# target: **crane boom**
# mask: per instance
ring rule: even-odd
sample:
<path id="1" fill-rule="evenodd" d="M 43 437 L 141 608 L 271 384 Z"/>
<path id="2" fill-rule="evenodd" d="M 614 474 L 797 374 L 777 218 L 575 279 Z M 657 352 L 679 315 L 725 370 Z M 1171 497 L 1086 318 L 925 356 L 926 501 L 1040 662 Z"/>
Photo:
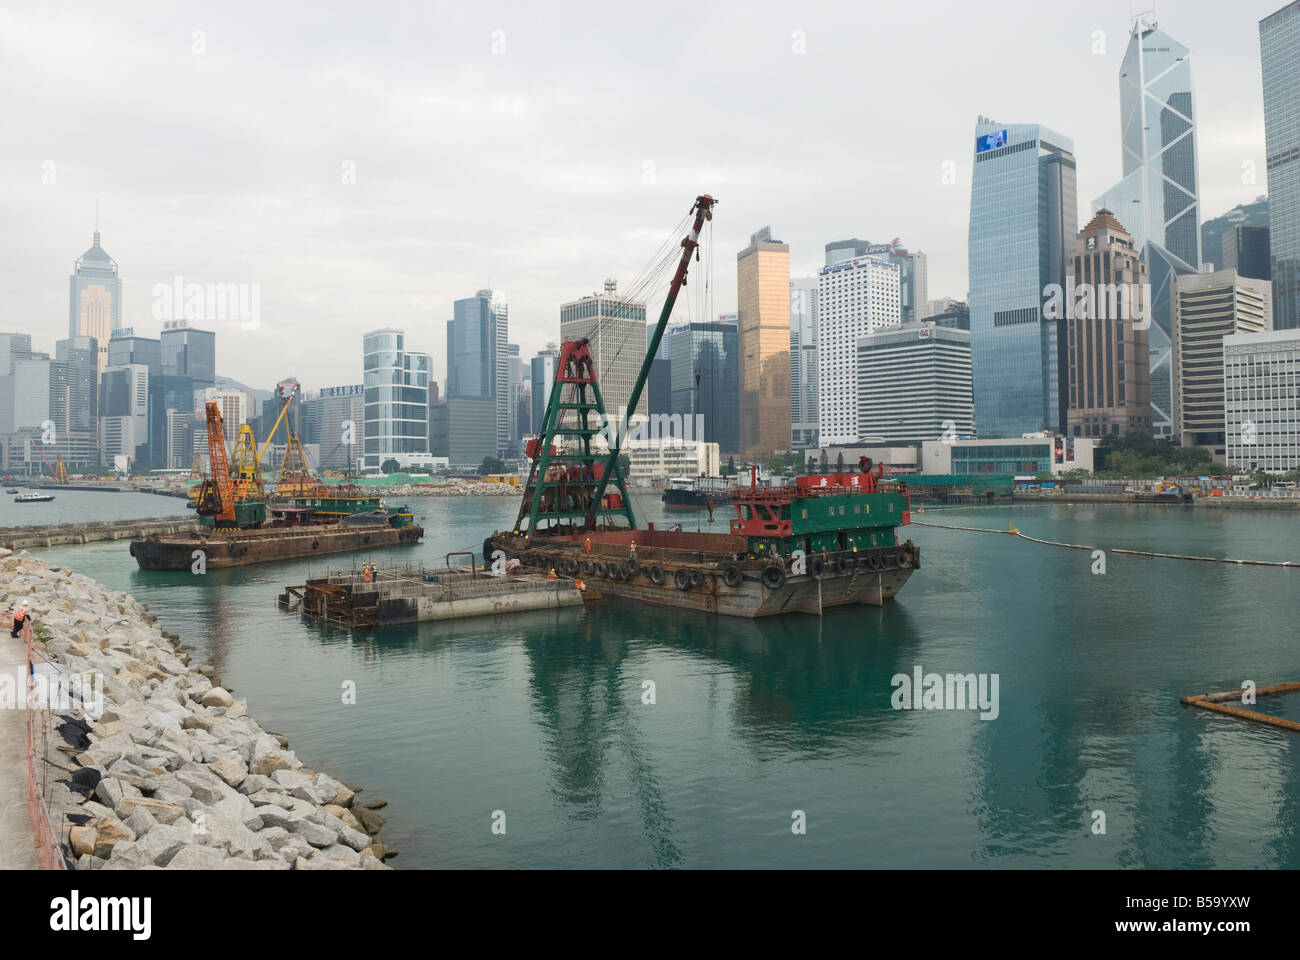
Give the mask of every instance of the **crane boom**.
<path id="1" fill-rule="evenodd" d="M 279 384 L 279 390 L 282 400 L 282 408 L 272 428 L 267 434 L 262 446 L 257 454 L 256 463 L 259 466 L 279 427 L 289 410 L 293 397 L 299 389 L 299 383 L 292 381 L 286 381 Z"/>
<path id="2" fill-rule="evenodd" d="M 605 467 L 599 480 L 593 502 L 600 504 L 609 480 L 616 468 L 623 441 L 647 380 L 653 360 L 659 348 L 680 289 L 685 285 L 691 257 L 699 245 L 699 237 L 705 221 L 712 221 L 713 208 L 717 202 L 712 196 L 705 194 L 697 197 L 692 210 L 695 215 L 690 232 L 681 242 L 682 252 L 660 315 L 626 408 L 625 419 L 616 434 Z M 586 517 L 585 528 L 593 530 L 596 518 L 594 512 Z"/>
<path id="3" fill-rule="evenodd" d="M 206 416 L 209 450 L 211 481 L 216 503 L 213 515 L 218 526 L 226 525 L 233 526 L 236 522 L 236 513 L 224 438 L 222 417 L 218 403 L 214 401 L 206 401 Z"/>

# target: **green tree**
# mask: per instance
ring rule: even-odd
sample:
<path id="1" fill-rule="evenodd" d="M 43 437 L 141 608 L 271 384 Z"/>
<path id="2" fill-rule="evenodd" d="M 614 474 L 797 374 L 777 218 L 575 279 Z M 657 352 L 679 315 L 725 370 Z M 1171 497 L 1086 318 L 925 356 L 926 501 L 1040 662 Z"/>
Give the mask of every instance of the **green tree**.
<path id="1" fill-rule="evenodd" d="M 380 469 L 382 473 L 387 474 L 395 473 L 400 470 L 400 465 L 398 461 L 392 458 L 388 458 L 381 463 Z"/>
<path id="2" fill-rule="evenodd" d="M 785 473 L 789 466 L 787 457 L 781 453 L 774 453 L 767 459 L 766 468 L 769 474 L 776 475 L 781 475 Z"/>
<path id="3" fill-rule="evenodd" d="M 818 468 L 819 472 L 824 474 L 829 472 L 829 464 L 825 448 L 822 448 L 820 453 L 819 466 Z"/>
<path id="4" fill-rule="evenodd" d="M 845 460 L 843 451 L 839 451 L 837 458 L 837 472 L 843 473 L 845 470 Z"/>
<path id="5" fill-rule="evenodd" d="M 499 474 L 505 472 L 505 464 L 501 459 L 491 456 L 485 456 L 478 469 L 478 475 Z"/>
<path id="6" fill-rule="evenodd" d="M 619 454 L 617 461 L 619 475 L 626 480 L 630 472 L 631 463 L 629 454 L 624 452 Z"/>
<path id="7" fill-rule="evenodd" d="M 737 472 L 734 455 L 731 455 L 722 471 L 724 476 L 734 476 Z"/>

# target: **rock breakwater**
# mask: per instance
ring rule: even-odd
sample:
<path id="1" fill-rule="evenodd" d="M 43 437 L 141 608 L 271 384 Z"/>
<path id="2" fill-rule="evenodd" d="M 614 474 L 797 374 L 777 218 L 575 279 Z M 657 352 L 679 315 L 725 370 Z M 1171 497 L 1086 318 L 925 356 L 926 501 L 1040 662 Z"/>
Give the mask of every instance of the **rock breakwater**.
<path id="1" fill-rule="evenodd" d="M 132 595 L 109 590 L 89 578 L 22 553 L 0 550 L 0 603 L 26 605 L 33 616 L 40 664 L 75 700 L 50 703 L 44 735 L 49 819 L 75 869 L 389 869 L 383 860 L 395 854 L 376 837 L 385 819 L 357 797 L 358 790 L 302 764 L 282 736 L 264 730 L 204 664 L 191 669 L 189 654 Z"/>

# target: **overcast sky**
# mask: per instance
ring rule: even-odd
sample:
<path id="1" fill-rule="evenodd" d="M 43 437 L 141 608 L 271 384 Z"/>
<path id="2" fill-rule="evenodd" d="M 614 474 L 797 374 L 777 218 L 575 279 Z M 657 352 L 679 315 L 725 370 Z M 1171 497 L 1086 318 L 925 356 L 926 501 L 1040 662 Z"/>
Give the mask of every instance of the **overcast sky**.
<path id="1" fill-rule="evenodd" d="M 263 388 L 293 373 L 308 387 L 361 382 L 361 333 L 384 325 L 405 328 L 409 348 L 431 352 L 438 381 L 445 379 L 445 325 L 455 300 L 488 286 L 504 291 L 510 303 L 510 337 L 526 358 L 558 334 L 558 304 L 598 289 L 605 276 L 636 276 L 699 192 L 718 196 L 712 281 L 715 313 L 735 309 L 735 255 L 765 223 L 791 247 L 792 275 L 810 275 L 822 264 L 825 242 L 854 236 L 882 243 L 894 237 L 928 254 L 930 297 L 965 296 L 971 155 L 976 118 L 1042 123 L 1075 140 L 1082 221 L 1095 198 L 1120 178 L 1118 71 L 1136 3 L 1111 2 L 756 3 L 210 3 L 18 3 L 0 2 L 0 87 L 7 92 L 0 139 L 0 329 L 32 332 L 38 350 L 67 335 L 68 274 L 91 242 L 98 198 L 103 246 L 117 260 L 124 283 L 123 325 L 156 336 L 152 288 L 182 275 L 186 282 L 260 284 L 260 325 L 246 331 L 237 320 L 193 324 L 217 331 L 218 373 Z M 1157 7 L 1160 27 L 1192 50 L 1203 220 L 1266 192 L 1257 21 L 1282 6 L 1279 0 L 1182 0 Z"/>

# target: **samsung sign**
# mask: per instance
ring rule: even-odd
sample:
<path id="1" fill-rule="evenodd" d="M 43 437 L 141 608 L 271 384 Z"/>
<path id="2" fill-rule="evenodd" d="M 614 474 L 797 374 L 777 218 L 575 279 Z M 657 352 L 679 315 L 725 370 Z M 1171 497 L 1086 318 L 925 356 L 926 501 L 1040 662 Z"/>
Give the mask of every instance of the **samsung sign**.
<path id="1" fill-rule="evenodd" d="M 976 152 L 979 153 L 1007 146 L 1007 130 L 1004 129 L 997 132 L 978 137 L 976 140 Z"/>
<path id="2" fill-rule="evenodd" d="M 327 387 L 319 389 L 319 397 L 337 397 L 362 395 L 364 391 L 363 385 L 351 385 L 349 386 Z"/>

